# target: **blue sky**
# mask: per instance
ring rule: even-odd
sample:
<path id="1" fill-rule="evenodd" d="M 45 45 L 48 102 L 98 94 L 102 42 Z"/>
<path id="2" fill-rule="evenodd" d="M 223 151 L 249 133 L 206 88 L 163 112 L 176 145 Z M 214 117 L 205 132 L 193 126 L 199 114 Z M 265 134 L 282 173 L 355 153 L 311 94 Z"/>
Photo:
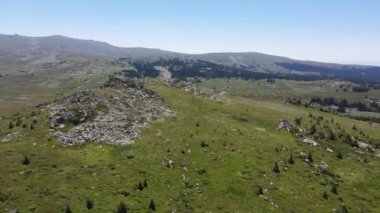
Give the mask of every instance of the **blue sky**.
<path id="1" fill-rule="evenodd" d="M 114 45 L 128 47 L 136 46 L 157 48 L 188 53 L 223 52 L 230 51 L 236 52 L 247 51 L 259 52 L 296 58 L 331 62 L 373 64 L 380 65 L 380 1 L 376 0 L 225 0 L 128 0 L 121 1 L 99 0 L 3 0 L 0 3 L 0 33 L 7 34 L 17 34 L 33 36 L 43 36 L 56 34 L 79 38 L 105 41 Z"/>

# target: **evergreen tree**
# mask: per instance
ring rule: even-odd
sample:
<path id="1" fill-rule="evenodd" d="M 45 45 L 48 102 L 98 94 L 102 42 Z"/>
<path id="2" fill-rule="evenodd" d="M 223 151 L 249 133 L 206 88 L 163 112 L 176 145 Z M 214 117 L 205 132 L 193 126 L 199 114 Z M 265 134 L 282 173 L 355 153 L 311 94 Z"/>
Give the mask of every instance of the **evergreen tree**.
<path id="1" fill-rule="evenodd" d="M 72 213 L 72 210 L 71 210 L 69 205 L 66 205 L 65 209 L 65 213 Z"/>
<path id="2" fill-rule="evenodd" d="M 278 165 L 277 161 L 274 165 L 273 171 L 276 173 L 280 173 L 280 170 L 278 166 Z"/>
<path id="3" fill-rule="evenodd" d="M 312 124 L 309 128 L 309 134 L 312 135 L 316 133 L 316 128 L 314 124 Z"/>
<path id="4" fill-rule="evenodd" d="M 344 213 L 348 213 L 348 211 L 347 207 L 343 204 L 341 207 L 341 212 Z"/>
<path id="5" fill-rule="evenodd" d="M 143 184 L 140 182 L 139 182 L 138 186 L 138 190 L 142 191 L 144 188 Z"/>
<path id="6" fill-rule="evenodd" d="M 26 155 L 25 155 L 23 160 L 22 163 L 24 165 L 29 165 L 30 163 L 30 161 Z"/>
<path id="7" fill-rule="evenodd" d="M 144 180 L 143 184 L 144 188 L 147 188 L 148 186 L 148 181 L 146 180 Z"/>
<path id="8" fill-rule="evenodd" d="M 263 190 L 261 186 L 257 186 L 256 193 L 258 195 L 263 195 Z"/>
<path id="9" fill-rule="evenodd" d="M 333 188 L 332 186 L 331 192 L 337 195 L 338 193 L 336 184 L 333 184 Z"/>
<path id="10" fill-rule="evenodd" d="M 153 211 L 157 210 L 156 209 L 155 203 L 153 199 L 151 199 L 149 203 L 149 208 L 148 206 L 149 210 Z"/>
<path id="11" fill-rule="evenodd" d="M 341 153 L 342 152 L 338 152 L 337 154 L 337 158 L 340 159 L 344 158 L 343 157 Z"/>
<path id="12" fill-rule="evenodd" d="M 295 162 L 293 159 L 293 157 L 291 153 L 289 160 L 288 161 L 289 164 L 294 164 Z"/>
<path id="13" fill-rule="evenodd" d="M 19 126 L 22 122 L 20 117 L 17 117 L 16 122 L 16 126 Z"/>
<path id="14" fill-rule="evenodd" d="M 92 209 L 94 206 L 94 204 L 92 200 L 87 200 L 86 205 L 87 209 Z"/>
<path id="15" fill-rule="evenodd" d="M 295 118 L 295 122 L 297 125 L 301 125 L 301 118 Z"/>
<path id="16" fill-rule="evenodd" d="M 322 196 L 322 197 L 327 200 L 328 199 L 328 195 L 327 194 L 325 190 Z"/>
<path id="17" fill-rule="evenodd" d="M 313 159 L 311 153 L 311 151 L 309 151 L 309 153 L 307 157 L 307 158 L 310 163 L 313 163 Z"/>
<path id="18" fill-rule="evenodd" d="M 120 204 L 119 204 L 117 209 L 117 213 L 127 213 L 127 209 L 128 210 L 125 204 L 126 203 L 120 202 Z"/>
<path id="19" fill-rule="evenodd" d="M 13 122 L 10 122 L 9 125 L 9 129 L 13 129 L 14 127 L 14 126 Z"/>

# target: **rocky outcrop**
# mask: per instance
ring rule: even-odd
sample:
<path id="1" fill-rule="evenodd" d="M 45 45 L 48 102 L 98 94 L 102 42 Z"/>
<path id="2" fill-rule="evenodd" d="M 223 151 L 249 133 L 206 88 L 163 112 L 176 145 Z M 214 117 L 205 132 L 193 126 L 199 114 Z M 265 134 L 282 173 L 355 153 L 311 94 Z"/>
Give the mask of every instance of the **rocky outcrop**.
<path id="1" fill-rule="evenodd" d="M 57 137 L 60 142 L 65 145 L 76 145 L 91 141 L 108 144 L 125 145 L 131 144 L 141 133 L 142 128 L 147 127 L 150 123 L 162 121 L 165 116 L 169 116 L 173 113 L 161 106 L 163 99 L 153 91 L 145 88 L 142 82 L 136 79 L 125 79 L 113 77 L 109 79 L 101 89 L 78 92 L 70 96 L 61 99 L 44 107 L 46 111 L 50 114 L 49 125 L 53 130 L 53 135 Z"/>

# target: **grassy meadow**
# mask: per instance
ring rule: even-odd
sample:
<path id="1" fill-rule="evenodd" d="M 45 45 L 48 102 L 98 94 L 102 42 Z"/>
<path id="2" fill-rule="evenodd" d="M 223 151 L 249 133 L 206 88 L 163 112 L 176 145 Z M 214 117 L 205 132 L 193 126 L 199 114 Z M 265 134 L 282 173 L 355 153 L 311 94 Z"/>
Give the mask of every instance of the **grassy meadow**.
<path id="1" fill-rule="evenodd" d="M 23 121 L 27 127 L 18 126 L 8 130 L 11 115 L 0 120 L 1 136 L 19 131 L 19 137 L 13 141 L 0 143 L 0 212 L 8 212 L 13 209 L 17 209 L 21 212 L 64 212 L 66 204 L 74 212 L 116 212 L 118 203 L 124 202 L 131 212 L 148 212 L 149 200 L 154 199 L 157 212 L 338 212 L 344 204 L 350 212 L 379 212 L 380 186 L 379 160 L 371 153 L 359 154 L 346 144 L 338 141 L 319 140 L 320 146 L 314 147 L 304 144 L 289 132 L 277 130 L 278 121 L 283 118 L 293 121 L 297 117 L 302 117 L 301 127 L 305 128 L 316 122 L 308 115 L 323 116 L 324 120 L 317 127 L 318 131 L 324 131 L 322 124 L 327 125 L 335 131 L 338 127 L 348 133 L 362 137 L 358 129 L 375 141 L 380 141 L 379 124 L 370 124 L 311 109 L 284 104 L 278 101 L 268 101 L 268 97 L 272 97 L 270 88 L 259 89 L 265 98 L 255 100 L 248 98 L 256 92 L 248 83 L 239 82 L 239 90 L 247 97 L 235 97 L 231 83 L 226 85 L 231 88 L 225 102 L 213 101 L 204 96 L 187 93 L 177 88 L 167 87 L 159 83 L 154 83 L 148 86 L 166 99 L 164 105 L 175 112 L 175 116 L 168 118 L 162 123 L 153 124 L 143 131 L 143 136 L 130 147 L 122 147 L 91 143 L 81 146 L 63 147 L 53 138 L 49 138 L 45 114 L 24 113 L 28 115 Z M 322 174 L 318 168 L 304 162 L 299 153 L 311 153 L 316 165 L 323 161 L 329 165 L 330 174 Z M 87 211 L 86 200 L 94 201 L 94 208 Z M 36 119 L 39 127 L 30 131 L 28 127 Z M 280 174 L 272 172 L 275 162 L 279 164 Z M 337 183 L 337 194 L 331 193 L 332 183 Z M 30 160 L 30 165 L 22 165 L 25 154 Z M 256 195 L 258 186 L 263 187 L 263 196 Z M 295 162 L 294 166 L 287 163 L 291 153 Z M 337 152 L 343 153 L 342 160 L 336 157 Z M 326 152 L 326 146 L 334 150 L 334 153 Z M 208 83 L 216 86 L 220 85 L 217 81 Z M 139 182 L 147 184 L 139 189 Z M 327 200 L 322 196 L 325 191 L 327 195 Z M 298 91 L 306 94 L 311 91 Z"/>

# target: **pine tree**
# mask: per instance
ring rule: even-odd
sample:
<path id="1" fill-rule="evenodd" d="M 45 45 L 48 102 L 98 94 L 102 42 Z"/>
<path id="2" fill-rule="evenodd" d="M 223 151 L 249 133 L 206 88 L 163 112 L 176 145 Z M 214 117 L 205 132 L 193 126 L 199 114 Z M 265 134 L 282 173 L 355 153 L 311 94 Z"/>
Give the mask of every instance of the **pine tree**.
<path id="1" fill-rule="evenodd" d="M 279 166 L 278 168 L 278 164 L 277 161 L 274 165 L 273 171 L 276 173 L 280 173 Z"/>
<path id="2" fill-rule="evenodd" d="M 22 122 L 20 117 L 17 117 L 16 122 L 16 126 L 19 126 Z"/>
<path id="3" fill-rule="evenodd" d="M 312 135 L 316 133 L 316 128 L 314 124 L 310 126 L 309 129 L 309 134 Z"/>
<path id="4" fill-rule="evenodd" d="M 343 157 L 341 153 L 342 152 L 338 152 L 337 154 L 337 158 L 340 159 L 344 158 Z"/>
<path id="5" fill-rule="evenodd" d="M 292 154 L 291 154 L 289 159 L 288 162 L 290 164 L 294 164 L 295 163 L 293 159 Z"/>
<path id="6" fill-rule="evenodd" d="M 348 211 L 347 207 L 343 204 L 341 207 L 341 212 L 344 213 L 348 213 Z"/>
<path id="7" fill-rule="evenodd" d="M 149 210 L 155 211 L 156 209 L 155 203 L 153 199 L 151 199 L 149 203 L 149 208 L 148 206 Z"/>
<path id="8" fill-rule="evenodd" d="M 332 186 L 331 192 L 337 195 L 338 193 L 336 184 L 333 184 L 333 188 Z"/>
<path id="9" fill-rule="evenodd" d="M 24 165 L 29 165 L 30 163 L 30 161 L 26 155 L 25 155 L 23 160 L 22 163 Z"/>
<path id="10" fill-rule="evenodd" d="M 309 151 L 309 153 L 307 157 L 307 158 L 310 163 L 313 163 L 313 159 L 311 153 L 311 151 Z"/>
<path id="11" fill-rule="evenodd" d="M 87 200 L 86 205 L 87 209 L 92 209 L 94 206 L 94 204 L 92 200 Z"/>
<path id="12" fill-rule="evenodd" d="M 328 199 L 328 195 L 327 195 L 326 191 L 324 191 L 323 196 L 323 198 L 327 200 Z"/>
<path id="13" fill-rule="evenodd" d="M 140 182 L 139 182 L 138 186 L 138 190 L 142 191 L 144 188 L 143 184 Z"/>
<path id="14" fill-rule="evenodd" d="M 66 205 L 65 209 L 65 213 L 72 213 L 72 210 L 71 210 L 69 205 Z"/>
<path id="15" fill-rule="evenodd" d="M 120 204 L 118 206 L 117 213 L 127 213 L 127 209 L 126 205 L 122 202 L 120 202 Z"/>
<path id="16" fill-rule="evenodd" d="M 263 195 L 263 190 L 261 186 L 257 186 L 256 193 L 258 195 Z"/>

